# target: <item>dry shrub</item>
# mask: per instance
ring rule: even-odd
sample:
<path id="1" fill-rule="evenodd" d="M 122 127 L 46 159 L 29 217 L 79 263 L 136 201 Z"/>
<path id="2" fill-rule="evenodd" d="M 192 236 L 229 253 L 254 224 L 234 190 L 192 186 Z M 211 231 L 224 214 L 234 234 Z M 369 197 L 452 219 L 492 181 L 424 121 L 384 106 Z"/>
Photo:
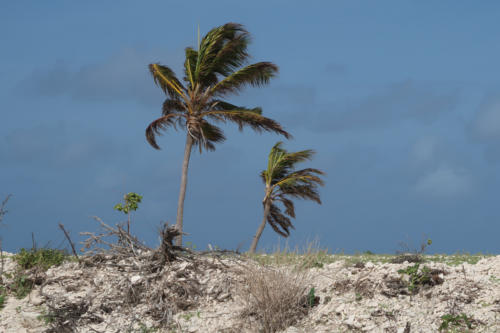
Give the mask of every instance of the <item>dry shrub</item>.
<path id="1" fill-rule="evenodd" d="M 270 333 L 282 330 L 292 325 L 305 316 L 310 308 L 307 295 L 310 289 L 308 286 L 308 277 L 307 272 L 300 270 L 291 270 L 284 267 L 278 268 L 274 268 L 266 266 L 247 266 L 243 274 L 243 281 L 245 285 L 242 292 L 245 306 L 242 317 L 247 320 L 253 319 L 261 326 L 260 328 L 263 332 Z"/>

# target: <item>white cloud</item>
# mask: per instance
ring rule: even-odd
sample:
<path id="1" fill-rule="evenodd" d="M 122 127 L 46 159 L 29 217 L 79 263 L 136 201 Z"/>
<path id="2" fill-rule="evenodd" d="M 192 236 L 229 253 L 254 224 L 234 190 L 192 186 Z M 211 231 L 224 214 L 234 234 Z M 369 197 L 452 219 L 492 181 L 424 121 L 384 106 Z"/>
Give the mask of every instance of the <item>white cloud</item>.
<path id="1" fill-rule="evenodd" d="M 471 181 L 465 170 L 449 167 L 451 166 L 443 165 L 442 166 L 422 177 L 418 180 L 415 188 L 416 192 L 425 195 L 436 197 L 451 197 L 467 193 L 471 188 Z"/>

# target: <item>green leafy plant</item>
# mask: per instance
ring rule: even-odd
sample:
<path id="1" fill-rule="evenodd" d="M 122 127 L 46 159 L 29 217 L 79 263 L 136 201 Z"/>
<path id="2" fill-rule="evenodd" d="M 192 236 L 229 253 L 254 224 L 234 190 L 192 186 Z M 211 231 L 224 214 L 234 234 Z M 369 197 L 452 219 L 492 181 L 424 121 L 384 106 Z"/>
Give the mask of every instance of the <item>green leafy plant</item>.
<path id="1" fill-rule="evenodd" d="M 138 205 L 141 201 L 143 197 L 140 195 L 136 193 L 132 192 L 129 193 L 124 195 L 124 203 L 119 203 L 114 206 L 114 209 L 122 212 L 127 215 L 128 218 L 127 223 L 127 233 L 130 234 L 130 217 L 131 211 L 135 211 L 138 209 Z"/>
<path id="2" fill-rule="evenodd" d="M 413 293 L 417 292 L 419 287 L 422 285 L 427 284 L 431 282 L 431 277 L 430 270 L 426 265 L 420 269 L 420 264 L 416 263 L 415 265 L 407 267 L 406 269 L 402 269 L 398 270 L 398 273 L 405 274 L 409 275 L 408 290 Z"/>
<path id="3" fill-rule="evenodd" d="M 316 288 L 312 287 L 309 292 L 308 295 L 307 302 L 308 300 L 308 305 L 309 307 L 313 307 L 315 305 L 315 301 L 316 297 L 315 294 L 315 289 Z"/>
<path id="4" fill-rule="evenodd" d="M 37 267 L 44 271 L 48 269 L 53 266 L 60 266 L 67 257 L 67 254 L 63 251 L 55 249 L 51 249 L 47 248 L 26 250 L 27 249 L 22 248 L 19 253 L 13 256 L 13 260 L 23 269 L 25 270 Z"/>
<path id="5" fill-rule="evenodd" d="M 439 331 L 451 329 L 453 327 L 465 327 L 469 329 L 473 329 L 474 320 L 470 317 L 469 317 L 464 313 L 463 313 L 459 315 L 448 314 L 444 315 L 441 317 L 442 321 L 441 325 L 439 327 Z"/>
<path id="6" fill-rule="evenodd" d="M 32 280 L 28 276 L 23 274 L 20 274 L 15 276 L 13 283 L 9 286 L 11 290 L 18 299 L 22 299 L 28 295 L 31 291 L 33 288 L 34 284 Z"/>

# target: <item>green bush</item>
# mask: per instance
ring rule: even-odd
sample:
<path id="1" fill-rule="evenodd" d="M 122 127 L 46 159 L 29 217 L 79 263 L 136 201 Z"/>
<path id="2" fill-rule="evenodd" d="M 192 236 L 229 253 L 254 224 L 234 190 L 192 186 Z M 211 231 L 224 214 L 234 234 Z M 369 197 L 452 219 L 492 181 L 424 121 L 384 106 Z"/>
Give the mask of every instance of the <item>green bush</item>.
<path id="1" fill-rule="evenodd" d="M 66 252 L 61 250 L 44 248 L 35 250 L 36 249 L 27 250 L 22 248 L 19 253 L 14 256 L 13 258 L 20 267 L 25 270 L 30 269 L 36 267 L 41 268 L 44 272 L 48 269 L 53 266 L 57 266 L 61 265 L 67 256 Z"/>

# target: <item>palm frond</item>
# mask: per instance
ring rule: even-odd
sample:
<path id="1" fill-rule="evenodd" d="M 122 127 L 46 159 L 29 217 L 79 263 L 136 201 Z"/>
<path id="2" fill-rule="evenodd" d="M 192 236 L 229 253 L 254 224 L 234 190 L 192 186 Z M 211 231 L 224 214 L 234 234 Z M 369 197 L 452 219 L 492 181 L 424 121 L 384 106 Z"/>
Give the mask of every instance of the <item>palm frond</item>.
<path id="1" fill-rule="evenodd" d="M 239 110 L 250 111 L 254 113 L 261 114 L 262 114 L 262 107 L 248 108 L 241 106 L 237 106 L 222 100 L 215 99 L 211 101 L 213 106 L 209 109 L 214 110 L 225 110 L 223 111 Z"/>
<path id="2" fill-rule="evenodd" d="M 297 198 L 311 200 L 321 204 L 320 196 L 316 186 L 310 185 L 311 184 L 303 185 L 296 184 L 292 185 L 280 186 L 279 191 L 284 195 L 285 195 Z"/>
<path id="3" fill-rule="evenodd" d="M 272 119 L 265 117 L 260 114 L 261 110 L 257 109 L 252 110 L 244 109 L 239 110 L 215 110 L 202 113 L 202 117 L 207 117 L 216 118 L 222 121 L 229 121 L 235 123 L 239 126 L 239 130 L 243 130 L 244 126 L 248 126 L 258 132 L 266 131 L 280 134 L 288 138 L 292 136 L 282 128 L 280 124 Z"/>
<path id="4" fill-rule="evenodd" d="M 220 96 L 229 93 L 236 93 L 246 85 L 257 86 L 262 86 L 268 83 L 278 72 L 278 67 L 270 62 L 261 62 L 252 64 L 238 70 L 218 82 L 212 89 L 211 94 Z"/>
<path id="5" fill-rule="evenodd" d="M 203 144 L 206 150 L 212 151 L 215 150 L 215 143 L 225 142 L 226 138 L 223 132 L 220 128 L 209 123 L 203 120 L 200 127 L 201 131 L 201 140 L 197 140 L 196 143 L 200 144 L 200 149 Z"/>
<path id="6" fill-rule="evenodd" d="M 195 83 L 195 76 L 196 66 L 198 55 L 198 51 L 194 50 L 192 47 L 188 47 L 185 49 L 185 53 L 184 72 L 185 75 L 183 80 L 190 83 L 190 88 L 193 88 Z"/>
<path id="7" fill-rule="evenodd" d="M 219 53 L 227 42 L 233 40 L 237 36 L 247 34 L 247 32 L 242 25 L 234 23 L 228 23 L 224 25 L 214 28 L 205 35 L 200 44 L 196 65 L 195 74 L 195 80 L 205 86 L 213 85 L 218 81 L 214 71 L 213 65 Z M 239 55 L 237 51 L 235 55 Z"/>
<path id="8" fill-rule="evenodd" d="M 294 229 L 290 218 L 284 215 L 281 211 L 277 205 L 271 204 L 270 211 L 267 217 L 267 221 L 274 231 L 284 237 L 288 237 L 290 233 L 290 229 Z"/>
<path id="9" fill-rule="evenodd" d="M 162 115 L 166 115 L 178 112 L 182 112 L 186 111 L 187 107 L 186 106 L 181 100 L 177 99 L 175 99 L 167 98 L 164 102 L 162 106 Z"/>
<path id="10" fill-rule="evenodd" d="M 268 167 L 266 171 L 266 181 L 269 185 L 273 185 L 289 175 L 294 169 L 296 164 L 308 160 L 312 159 L 312 156 L 316 153 L 312 150 L 306 150 L 290 153 L 282 148 L 282 142 L 278 142 L 271 150 L 268 159 Z"/>
<path id="11" fill-rule="evenodd" d="M 250 41 L 249 35 L 247 31 L 241 32 L 233 37 L 233 38 L 227 41 L 219 51 L 213 61 L 211 65 L 211 71 L 215 73 L 219 74 L 223 76 L 227 76 L 244 64 L 249 56 L 247 52 L 247 47 Z"/>
<path id="12" fill-rule="evenodd" d="M 182 84 L 177 78 L 175 74 L 169 67 L 158 64 L 150 64 L 149 67 L 150 72 L 152 75 L 155 82 L 169 97 L 173 99 L 177 99 L 181 97 L 185 98 L 185 90 L 186 90 Z"/>
<path id="13" fill-rule="evenodd" d="M 161 117 L 155 120 L 147 127 L 145 132 L 146 138 L 150 145 L 156 149 L 160 149 L 156 141 L 156 135 L 161 135 L 163 130 L 170 126 L 175 126 L 175 118 L 182 117 L 184 115 L 172 113 L 174 114 L 169 114 Z"/>
<path id="14" fill-rule="evenodd" d="M 273 186 L 284 186 L 296 184 L 301 184 L 305 185 L 312 184 L 316 184 L 321 186 L 325 185 L 323 181 L 318 175 L 324 175 L 324 173 L 317 169 L 307 168 L 309 169 L 304 169 L 292 172 L 287 174 L 279 179 L 276 179 L 276 183 L 273 184 Z"/>
<path id="15" fill-rule="evenodd" d="M 279 195 L 277 199 L 279 201 L 281 201 L 285 208 L 285 214 L 293 218 L 295 218 L 295 209 L 293 201 L 287 198 L 283 195 Z"/>

